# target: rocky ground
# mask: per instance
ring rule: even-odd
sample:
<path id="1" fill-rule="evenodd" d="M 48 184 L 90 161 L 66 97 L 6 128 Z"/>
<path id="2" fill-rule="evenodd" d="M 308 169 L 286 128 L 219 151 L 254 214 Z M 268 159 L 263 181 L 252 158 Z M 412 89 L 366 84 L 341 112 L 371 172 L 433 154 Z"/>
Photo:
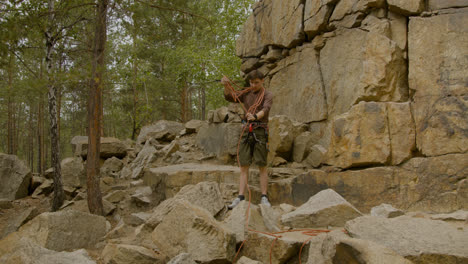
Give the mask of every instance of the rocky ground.
<path id="1" fill-rule="evenodd" d="M 116 139 L 103 139 L 102 148 L 101 187 L 106 217 L 90 215 L 87 208 L 84 169 L 87 138 L 74 138 L 73 143 L 76 156 L 62 160 L 63 177 L 67 199 L 61 211 L 49 213 L 52 188 L 49 171 L 44 177 L 24 174 L 23 178 L 33 181 L 27 197 L 0 200 L 0 263 L 102 263 L 106 264 L 147 263 L 274 263 L 385 263 L 468 263 L 468 212 L 463 210 L 445 214 L 400 210 L 387 203 L 367 210 L 361 204 L 352 204 L 332 189 L 324 189 L 302 199 L 302 203 L 287 190 L 292 178 L 307 171 L 306 167 L 289 163 L 270 169 L 270 192 L 274 202 L 272 208 L 257 204 L 259 200 L 257 172 L 253 169 L 251 178 L 252 202 L 247 216 L 248 202 L 243 202 L 231 212 L 225 207 L 236 194 L 239 171 L 232 160 L 228 163 L 207 154 L 198 147 L 196 131 L 202 124 L 192 130 L 180 124 L 168 122 L 142 131 L 138 142 L 122 142 Z M 11 170 L 22 171 L 20 162 L 7 155 L 2 155 L 2 164 Z M 18 183 L 13 195 L 18 195 L 24 184 Z M 322 173 L 334 173 L 331 169 L 325 166 Z M 243 242 L 239 256 L 235 254 Z M 248 228 L 245 222 L 248 215 Z"/>

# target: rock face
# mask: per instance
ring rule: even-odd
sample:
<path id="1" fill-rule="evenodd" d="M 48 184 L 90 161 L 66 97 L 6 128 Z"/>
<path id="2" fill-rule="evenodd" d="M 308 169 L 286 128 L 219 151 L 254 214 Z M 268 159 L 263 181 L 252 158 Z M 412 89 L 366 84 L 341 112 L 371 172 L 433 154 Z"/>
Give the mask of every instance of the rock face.
<path id="1" fill-rule="evenodd" d="M 399 254 L 416 263 L 462 263 L 468 261 L 468 251 L 465 249 L 468 242 L 468 230 L 460 230 L 445 222 L 404 216 L 389 219 L 380 217 L 364 216 L 351 221 L 346 224 L 346 229 L 352 237 L 369 240 L 387 247 L 393 250 Z"/>
<path id="2" fill-rule="evenodd" d="M 406 82 L 406 68 L 403 53 L 395 42 L 383 34 L 372 29 L 368 32 L 358 29 L 350 29 L 328 40 L 320 53 L 320 62 L 326 94 L 329 115 L 338 115 L 347 112 L 355 104 L 361 101 L 403 101 L 407 99 L 408 93 Z M 388 21 L 382 21 L 384 27 L 389 27 Z"/>
<path id="3" fill-rule="evenodd" d="M 416 17 L 409 20 L 409 78 L 410 88 L 415 90 L 414 100 L 412 104 L 417 132 L 417 145 L 423 154 L 430 156 L 436 156 L 451 153 L 462 153 L 468 151 L 468 135 L 466 131 L 468 124 L 468 117 L 466 113 L 468 105 L 466 73 L 468 69 L 468 60 L 465 55 L 468 49 L 466 45 L 468 34 L 462 27 L 468 22 L 468 16 L 464 13 L 457 13 L 425 18 Z M 427 36 L 427 32 L 431 32 L 431 37 Z"/>
<path id="4" fill-rule="evenodd" d="M 176 256 L 181 253 L 186 252 L 192 255 L 195 261 L 200 262 L 231 261 L 234 256 L 235 250 L 235 235 L 229 231 L 214 219 L 212 215 L 206 210 L 183 201 L 177 204 L 162 220 L 152 233 L 152 238 L 157 247 L 164 252 L 171 258 Z"/>
<path id="5" fill-rule="evenodd" d="M 1 180 L 0 189 L 0 199 L 14 200 L 22 198 L 28 195 L 28 189 L 32 176 L 30 170 L 26 166 L 23 161 L 19 160 L 16 156 L 12 155 L 8 155 L 0 153 L 0 182 Z"/>
<path id="6" fill-rule="evenodd" d="M 300 0 L 282 1 L 266 0 L 256 3 L 253 7 L 253 13 L 248 19 L 244 26 L 244 29 L 237 41 L 236 54 L 242 57 L 257 56 L 267 49 L 268 45 L 280 46 L 289 48 L 301 42 L 304 38 L 302 30 L 302 17 L 304 6 Z"/>
<path id="7" fill-rule="evenodd" d="M 336 192 L 330 189 L 319 192 L 308 200 L 308 202 L 298 208 L 294 211 L 287 214 L 283 215 L 281 220 L 284 225 L 290 226 L 295 228 L 318 227 L 339 226 L 343 226 L 348 220 L 353 219 L 361 215 L 361 213 Z"/>
<path id="8" fill-rule="evenodd" d="M 272 120 L 278 115 L 283 115 L 292 120 L 310 124 L 322 123 L 327 125 L 321 133 L 323 139 L 319 142 L 311 142 L 311 147 L 297 146 L 301 150 L 296 152 L 295 136 L 283 137 L 286 146 L 294 141 L 294 162 L 303 162 L 312 167 L 330 165 L 342 168 L 400 165 L 410 159 L 422 155 L 429 157 L 466 152 L 468 147 L 467 93 L 466 72 L 468 68 L 465 24 L 467 24 L 468 2 L 461 0 L 414 0 L 410 1 L 394 0 L 306 0 L 299 3 L 295 0 L 277 1 L 269 0 L 256 3 L 237 43 L 237 55 L 243 59 L 242 71 L 246 74 L 257 68 L 266 74 L 266 88 L 272 91 L 275 97 L 271 116 Z M 274 165 L 283 167 L 285 161 L 291 162 L 290 151 L 270 154 L 269 161 Z M 298 32 L 296 26 L 298 19 L 302 19 Z M 302 18 L 295 11 L 303 11 Z M 311 125 L 307 132 L 314 132 Z"/>
<path id="9" fill-rule="evenodd" d="M 72 210 L 51 213 L 44 213 L 38 216 L 20 228 L 19 233 L 22 237 L 26 237 L 45 248 L 57 251 L 71 250 L 83 248 L 92 246 L 98 242 L 107 232 L 107 227 L 105 218 L 103 217 Z"/>
<path id="10" fill-rule="evenodd" d="M 317 51 L 310 45 L 305 47 L 300 51 L 279 62 L 277 67 L 271 73 L 275 73 L 270 82 L 270 89 L 274 96 L 274 103 L 271 110 L 270 115 L 280 114 L 294 117 L 295 121 L 305 122 L 320 121 L 327 118 L 327 105 L 323 83 L 318 61 L 319 57 Z"/>
<path id="11" fill-rule="evenodd" d="M 415 129 L 410 109 L 409 104 L 405 103 L 376 103 L 372 102 L 366 103 L 362 102 L 355 106 L 347 113 L 336 117 L 333 124 L 332 140 L 331 144 L 330 163 L 336 166 L 344 168 L 355 166 L 359 166 L 377 164 L 392 164 L 396 165 L 410 157 L 414 148 Z"/>

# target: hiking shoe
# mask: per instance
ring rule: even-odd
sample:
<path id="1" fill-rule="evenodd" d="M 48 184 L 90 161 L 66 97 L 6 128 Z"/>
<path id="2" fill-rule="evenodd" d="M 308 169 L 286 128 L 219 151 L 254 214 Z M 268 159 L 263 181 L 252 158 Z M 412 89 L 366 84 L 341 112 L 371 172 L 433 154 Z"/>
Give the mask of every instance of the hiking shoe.
<path id="1" fill-rule="evenodd" d="M 267 197 L 266 196 L 262 196 L 261 199 L 260 205 L 261 203 L 261 205 L 265 205 L 269 207 L 271 207 L 271 205 Z"/>
<path id="2" fill-rule="evenodd" d="M 228 205 L 228 209 L 231 210 L 237 206 L 241 201 L 242 200 L 238 197 L 234 199 L 230 205 Z"/>

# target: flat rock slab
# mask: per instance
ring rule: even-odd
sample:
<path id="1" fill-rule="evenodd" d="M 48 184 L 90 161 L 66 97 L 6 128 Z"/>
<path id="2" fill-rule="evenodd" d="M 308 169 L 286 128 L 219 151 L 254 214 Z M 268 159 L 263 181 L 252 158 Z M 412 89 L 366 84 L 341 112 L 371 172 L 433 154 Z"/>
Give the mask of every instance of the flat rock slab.
<path id="1" fill-rule="evenodd" d="M 419 263 L 466 263 L 468 260 L 468 228 L 461 228 L 457 229 L 450 224 L 442 221 L 408 217 L 409 216 L 403 216 L 395 218 L 387 218 L 368 216 L 363 216 L 347 222 L 345 228 L 353 238 L 357 238 L 372 241 L 385 246 L 391 249 L 410 260 Z"/>

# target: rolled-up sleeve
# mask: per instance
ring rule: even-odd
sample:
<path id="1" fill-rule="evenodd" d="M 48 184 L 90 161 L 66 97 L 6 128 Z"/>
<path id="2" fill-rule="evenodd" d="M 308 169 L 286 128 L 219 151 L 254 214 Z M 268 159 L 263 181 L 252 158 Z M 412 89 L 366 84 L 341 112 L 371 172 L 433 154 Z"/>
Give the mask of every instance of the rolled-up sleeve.
<path id="1" fill-rule="evenodd" d="M 263 104 L 263 108 L 260 110 L 264 112 L 265 116 L 268 116 L 269 114 L 269 112 L 273 103 L 273 94 L 270 92 L 265 92 L 264 102 Z"/>
<path id="2" fill-rule="evenodd" d="M 231 93 L 226 94 L 225 92 L 224 95 L 225 100 L 226 100 L 230 102 L 235 102 L 235 100 L 232 95 Z"/>

